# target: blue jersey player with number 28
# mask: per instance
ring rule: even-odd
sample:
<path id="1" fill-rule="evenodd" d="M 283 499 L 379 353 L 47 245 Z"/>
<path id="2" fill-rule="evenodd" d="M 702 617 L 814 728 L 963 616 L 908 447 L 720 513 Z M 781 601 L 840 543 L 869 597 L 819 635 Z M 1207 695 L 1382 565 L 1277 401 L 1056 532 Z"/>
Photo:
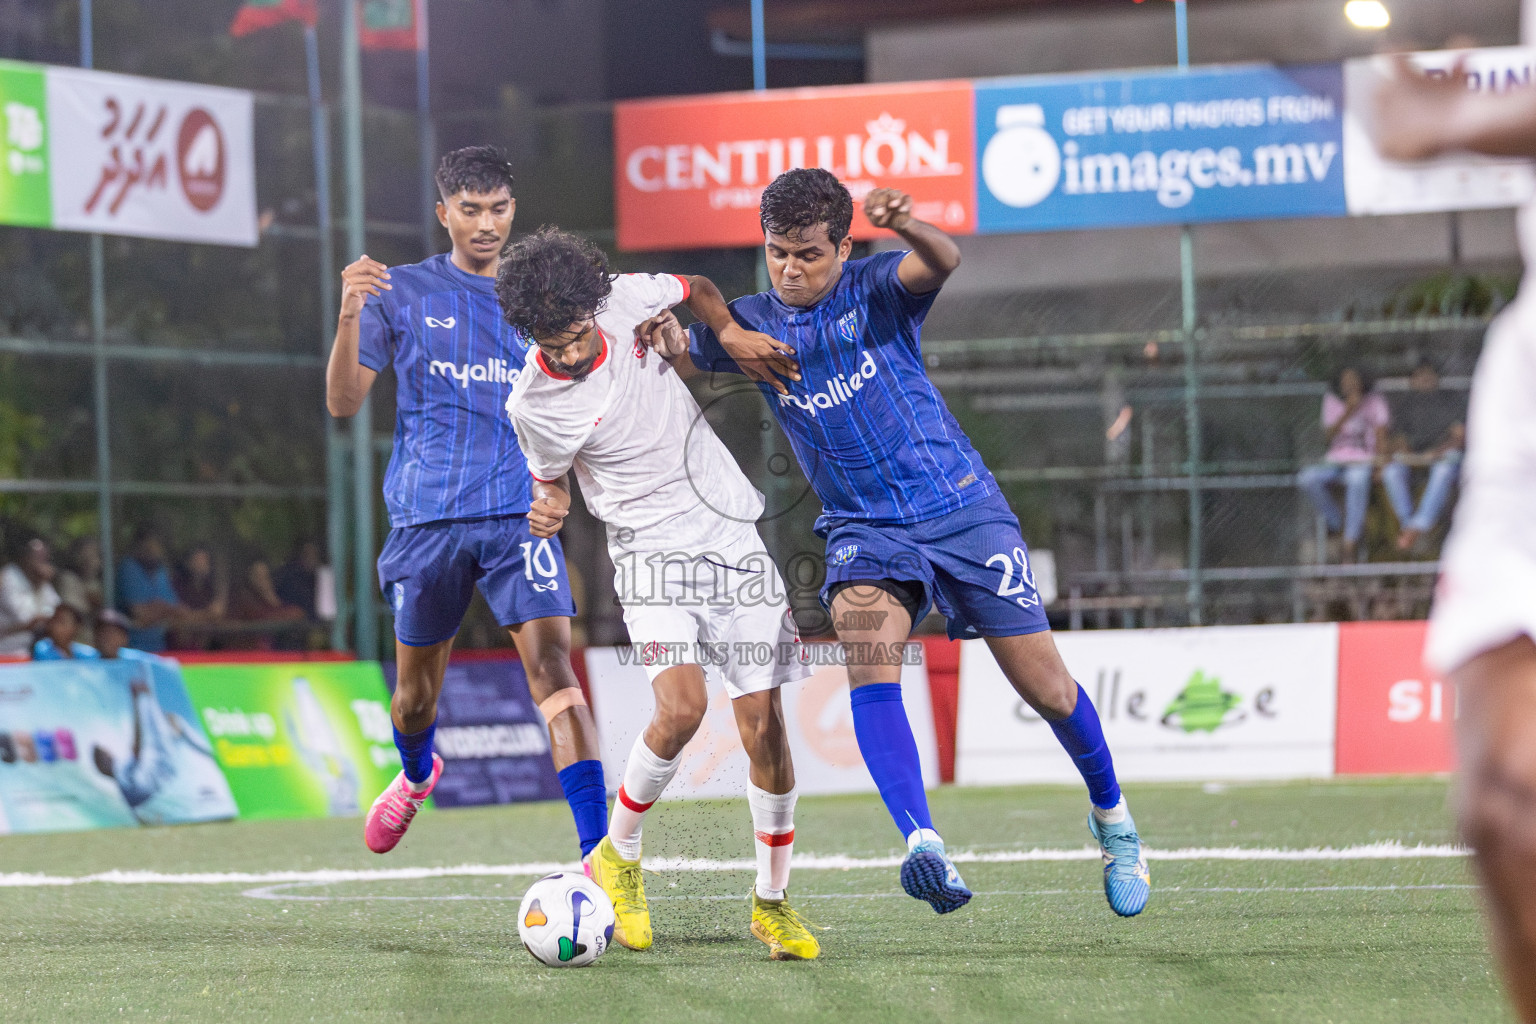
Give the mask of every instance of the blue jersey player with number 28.
<path id="1" fill-rule="evenodd" d="M 853 202 L 849 191 L 825 169 L 796 169 L 780 175 L 762 193 L 761 216 L 772 291 L 742 297 L 729 305 L 741 326 L 780 339 L 779 353 L 766 359 L 735 350 L 701 323 L 691 328 L 690 357 L 699 370 L 743 373 L 758 382 L 824 507 L 815 529 L 826 541 L 827 576 L 822 595 L 846 650 L 856 737 L 864 760 L 909 850 L 900 872 L 903 889 L 942 914 L 960 908 L 971 898 L 930 818 L 914 738 L 900 699 L 901 648 L 932 603 L 948 619 L 951 638 L 982 636 L 1017 693 L 1048 722 L 1087 783 L 1092 806 L 1087 825 L 1103 852 L 1105 896 L 1122 917 L 1140 913 L 1149 897 L 1150 878 L 1135 826 L 1120 791 L 1096 710 L 1058 655 L 1032 577 L 1019 525 L 993 478 L 927 376 L 920 350 L 920 327 L 942 284 L 960 263 L 959 248 L 945 232 L 911 216 L 912 197 L 893 189 L 875 189 L 863 204 L 872 225 L 895 231 L 910 248 L 850 261 Z"/>
<path id="2" fill-rule="evenodd" d="M 364 255 L 345 269 L 341 314 L 327 372 L 327 406 L 336 417 L 356 414 L 379 372 L 392 367 L 396 377 L 397 417 L 393 452 L 383 485 L 392 527 L 378 562 L 379 583 L 395 614 L 397 683 L 392 702 L 393 731 L 404 769 L 371 806 L 365 822 L 365 842 L 375 853 L 389 852 L 398 843 L 443 771 L 443 761 L 433 750 L 437 705 L 452 644 L 477 585 L 500 624 L 509 630 L 526 672 L 532 697 L 547 720 L 554 763 L 575 819 L 583 856 L 606 835 L 606 795 L 595 726 L 570 663 L 570 618 L 575 613 L 559 539 L 535 537 L 529 526 L 530 486 L 527 464 L 503 406 L 530 344 L 503 321 L 494 291 L 499 256 L 510 235 L 515 209 L 510 168 L 500 151 L 482 145 L 446 154 L 436 174 L 439 219 L 450 235 L 453 250 L 416 264 L 390 268 Z"/>

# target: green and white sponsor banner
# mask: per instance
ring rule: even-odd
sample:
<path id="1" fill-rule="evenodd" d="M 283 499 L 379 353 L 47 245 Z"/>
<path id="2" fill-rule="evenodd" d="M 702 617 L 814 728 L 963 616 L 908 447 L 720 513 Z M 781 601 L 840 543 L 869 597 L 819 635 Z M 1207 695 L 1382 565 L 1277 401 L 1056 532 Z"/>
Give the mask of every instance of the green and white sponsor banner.
<path id="1" fill-rule="evenodd" d="M 242 819 L 347 816 L 361 814 L 400 770 L 393 741 L 388 692 L 377 662 L 304 662 L 287 664 L 189 665 L 183 669 L 185 684 L 226 777 Z"/>
<path id="2" fill-rule="evenodd" d="M 0 114 L 3 118 L 4 132 L 0 139 L 0 223 L 38 227 L 51 227 L 52 219 L 46 123 L 46 87 L 44 70 L 37 66 L 5 61 L 0 63 Z"/>
<path id="3" fill-rule="evenodd" d="M 3 148 L 0 152 L 0 223 L 249 247 L 257 244 L 252 95 L 246 91 L 71 68 L 0 62 L 0 113 L 4 120 Z"/>
<path id="4" fill-rule="evenodd" d="M 1282 779 L 1332 776 L 1334 769 L 1339 639 L 1335 623 L 1176 629 L 1055 632 L 1053 636 L 1067 666 L 1095 703 L 1121 781 Z M 983 640 L 966 641 L 961 656 L 956 775 L 959 784 L 1071 783 L 1081 778 L 1049 726 L 1013 692 Z"/>

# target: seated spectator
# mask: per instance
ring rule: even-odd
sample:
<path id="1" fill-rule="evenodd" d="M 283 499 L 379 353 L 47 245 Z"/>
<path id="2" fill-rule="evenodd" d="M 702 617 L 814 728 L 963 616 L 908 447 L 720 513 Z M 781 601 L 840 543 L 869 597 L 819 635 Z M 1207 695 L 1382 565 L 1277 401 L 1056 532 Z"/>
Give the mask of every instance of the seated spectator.
<path id="1" fill-rule="evenodd" d="M 97 641 L 96 649 L 101 660 L 153 660 L 156 656 L 127 646 L 133 624 L 126 616 L 114 609 L 107 608 L 98 613 L 94 624 Z"/>
<path id="2" fill-rule="evenodd" d="M 93 647 L 76 641 L 85 614 L 82 609 L 68 602 L 61 601 L 54 611 L 47 624 L 46 635 L 36 641 L 32 649 L 33 661 L 74 660 L 99 660 L 101 654 Z"/>
<path id="3" fill-rule="evenodd" d="M 207 547 L 197 546 L 187 552 L 177 570 L 173 585 L 180 602 L 192 612 L 211 612 L 214 616 L 222 617 L 227 603 L 226 588 L 216 576 L 212 554 Z"/>
<path id="4" fill-rule="evenodd" d="M 227 607 L 227 584 L 216 571 L 213 556 L 207 547 L 197 546 L 188 551 L 177 568 L 173 584 L 179 600 L 189 612 L 179 625 L 216 622 L 225 618 Z M 173 628 L 168 639 L 176 649 L 202 649 L 209 646 L 210 636 L 206 630 L 201 631 Z"/>
<path id="5" fill-rule="evenodd" d="M 318 619 L 317 610 L 318 571 L 322 561 L 318 545 L 311 540 L 299 543 L 290 559 L 277 570 L 273 578 L 275 594 L 285 603 L 302 609 L 305 618 L 313 621 Z"/>
<path id="6" fill-rule="evenodd" d="M 62 602 L 72 604 L 83 613 L 83 618 L 77 638 L 78 642 L 89 646 L 94 643 L 94 618 L 104 606 L 101 553 L 99 541 L 94 536 L 78 537 L 69 547 L 66 567 L 61 570 L 54 582 Z"/>
<path id="7" fill-rule="evenodd" d="M 116 583 L 116 604 L 131 620 L 129 643 L 133 648 L 153 653 L 166 650 L 167 626 L 185 619 L 190 612 L 180 601 L 172 585 L 166 564 L 164 544 L 154 527 L 141 527 L 136 533 L 130 554 L 118 565 Z"/>
<path id="8" fill-rule="evenodd" d="M 1326 522 L 1330 531 L 1342 533 L 1341 555 L 1344 561 L 1355 561 L 1363 532 L 1376 456 L 1384 449 L 1385 432 L 1390 420 L 1390 412 L 1384 398 L 1376 392 L 1358 369 L 1348 366 L 1338 374 L 1334 390 L 1324 395 L 1321 418 L 1329 447 L 1323 461 L 1303 468 L 1298 475 L 1298 485 L 1306 493 Z M 1345 505 L 1342 513 L 1330 490 L 1331 486 L 1342 481 L 1345 492 Z"/>
<path id="9" fill-rule="evenodd" d="M 1417 364 L 1409 379 L 1409 390 L 1392 400 L 1392 421 L 1397 430 L 1394 459 L 1382 468 L 1382 481 L 1402 529 L 1396 544 L 1399 550 L 1408 551 L 1416 547 L 1422 535 L 1434 528 L 1446 506 L 1459 474 L 1465 442 L 1466 395 L 1441 389 L 1438 368 L 1428 359 Z M 1415 467 L 1428 467 L 1428 478 L 1416 508 L 1410 490 L 1410 472 Z"/>
<path id="10" fill-rule="evenodd" d="M 56 574 L 48 544 L 36 535 L 30 535 L 15 550 L 13 561 L 0 570 L 0 655 L 25 655 L 30 652 L 35 638 L 46 626 L 60 600 L 52 581 Z"/>
<path id="11" fill-rule="evenodd" d="M 265 561 L 258 559 L 250 564 L 244 578 L 231 600 L 232 617 L 248 621 L 271 622 L 301 621 L 305 618 L 304 609 L 284 602 L 276 592 L 270 569 Z"/>

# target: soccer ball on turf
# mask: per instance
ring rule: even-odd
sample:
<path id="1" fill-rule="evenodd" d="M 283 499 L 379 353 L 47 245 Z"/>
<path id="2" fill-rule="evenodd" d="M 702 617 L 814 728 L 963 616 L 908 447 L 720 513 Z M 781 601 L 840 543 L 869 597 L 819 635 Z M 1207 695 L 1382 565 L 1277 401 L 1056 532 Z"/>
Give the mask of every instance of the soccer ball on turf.
<path id="1" fill-rule="evenodd" d="M 592 964 L 611 944 L 616 915 L 610 901 L 600 887 L 582 874 L 556 873 L 541 878 L 527 890 L 518 910 L 519 935 L 525 947 L 534 958 L 551 967 L 580 967 Z"/>

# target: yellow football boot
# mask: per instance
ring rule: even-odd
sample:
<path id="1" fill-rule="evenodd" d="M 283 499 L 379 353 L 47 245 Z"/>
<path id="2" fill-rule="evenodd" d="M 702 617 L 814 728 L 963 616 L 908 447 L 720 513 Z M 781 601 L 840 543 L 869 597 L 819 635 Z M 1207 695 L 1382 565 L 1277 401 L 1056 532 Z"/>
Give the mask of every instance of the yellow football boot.
<path id="1" fill-rule="evenodd" d="M 820 946 L 806 924 L 788 904 L 787 900 L 763 900 L 754 890 L 752 894 L 752 914 L 751 933 L 770 948 L 770 960 L 810 960 L 819 957 Z"/>
<path id="2" fill-rule="evenodd" d="M 615 911 L 614 941 L 632 950 L 643 950 L 652 946 L 652 930 L 644 891 L 640 862 L 623 860 L 608 838 L 604 837 L 584 861 L 587 875 L 609 896 Z"/>

